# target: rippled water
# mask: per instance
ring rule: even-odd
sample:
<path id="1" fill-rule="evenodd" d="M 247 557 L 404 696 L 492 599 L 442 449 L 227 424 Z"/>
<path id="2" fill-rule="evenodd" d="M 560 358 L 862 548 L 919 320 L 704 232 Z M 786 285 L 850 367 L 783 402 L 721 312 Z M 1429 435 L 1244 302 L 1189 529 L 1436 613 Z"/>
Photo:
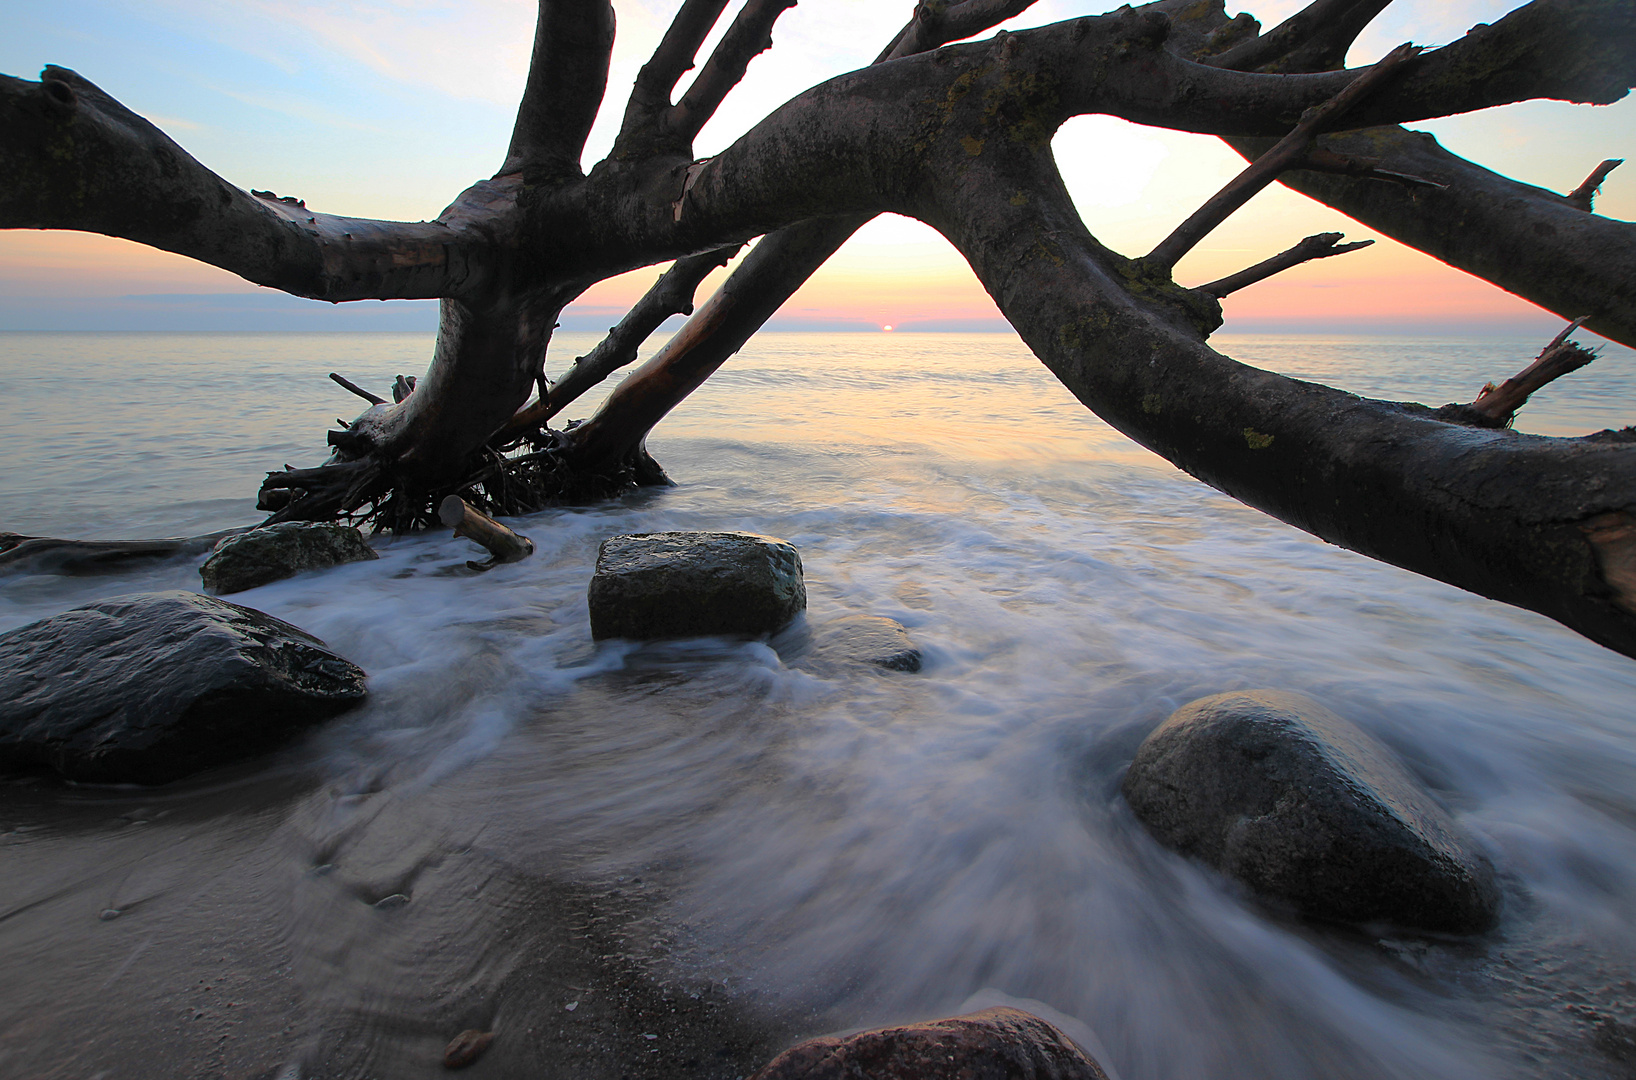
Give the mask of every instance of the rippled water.
<path id="1" fill-rule="evenodd" d="M 539 548 L 533 559 L 474 577 L 460 569 L 474 549 L 443 534 L 378 542 L 382 560 L 274 584 L 234 598 L 308 628 L 372 673 L 372 703 L 268 764 L 152 794 L 0 788 L 0 858 L 27 872 L 0 876 L 0 1069 L 106 1060 L 112 1023 L 185 1026 L 190 997 L 165 983 L 166 951 L 202 950 L 190 974 L 258 940 L 286 966 L 265 1006 L 289 1021 L 245 1057 L 295 1076 L 418 1075 L 409 1022 L 479 1009 L 542 960 L 530 906 L 550 882 L 618 882 L 644 897 L 633 941 L 667 976 L 717 986 L 746 1009 L 813 1031 L 950 1012 L 982 993 L 1041 1001 L 1101 1047 L 1122 1078 L 1627 1076 L 1636 1065 L 1636 665 L 1552 623 L 1324 545 L 1198 484 L 1100 424 L 1008 336 L 764 334 L 656 432 L 650 447 L 681 486 L 586 510 L 549 511 L 514 522 Z M 1460 941 L 1301 925 L 1277 918 L 1147 838 L 1116 792 L 1135 745 L 1174 708 L 1202 694 L 1263 685 L 1308 692 L 1392 745 L 1489 852 L 1505 879 L 1505 918 L 1490 936 Z M 90 537 L 180 534 L 247 522 L 260 470 L 315 461 L 325 418 L 359 411 L 322 377 L 334 369 L 372 388 L 424 366 L 430 339 L 415 335 L 0 335 L 0 388 L 12 408 L 1 429 L 0 530 Z M 793 540 L 805 561 L 812 628 L 849 613 L 885 614 L 907 625 L 928 660 L 920 675 L 815 669 L 799 657 L 800 626 L 768 643 L 591 644 L 584 595 L 599 540 L 613 533 L 659 529 L 753 529 Z M 1542 343 L 1220 336 L 1217 346 L 1244 360 L 1373 395 L 1445 403 L 1518 370 Z M 1636 421 L 1636 353 L 1616 348 L 1523 411 L 1524 429 L 1569 435 Z M 180 562 L 107 578 L 0 578 L 0 631 L 108 594 L 198 584 L 193 566 Z M 413 900 L 398 919 L 369 906 L 396 892 Z M 85 1045 L 40 1047 L 72 1023 Z M 349 1043 L 329 1033 L 340 1014 L 359 1018 Z M 553 367 L 594 340 L 569 334 Z"/>

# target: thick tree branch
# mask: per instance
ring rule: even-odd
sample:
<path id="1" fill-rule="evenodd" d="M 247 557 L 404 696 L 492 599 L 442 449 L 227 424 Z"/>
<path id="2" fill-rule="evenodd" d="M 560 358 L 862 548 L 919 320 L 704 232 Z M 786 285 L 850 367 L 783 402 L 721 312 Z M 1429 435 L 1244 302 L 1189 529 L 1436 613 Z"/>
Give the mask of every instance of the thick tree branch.
<path id="1" fill-rule="evenodd" d="M 1394 50 L 1379 63 L 1366 71 L 1330 100 L 1308 112 L 1294 129 L 1197 210 L 1150 253 L 1147 259 L 1159 266 L 1172 267 L 1205 236 L 1276 179 L 1278 175 L 1306 157 L 1314 139 L 1322 131 L 1337 126 L 1347 113 L 1400 74 L 1403 65 L 1421 52 L 1417 46 L 1403 45 Z"/>
<path id="2" fill-rule="evenodd" d="M 1085 233 L 1046 153 L 1006 155 L 982 163 L 983 177 L 947 190 L 933 220 L 968 258 L 991 295 L 1031 348 L 1080 400 L 1115 427 L 1210 485 L 1330 542 L 1493 598 L 1541 612 L 1620 652 L 1636 654 L 1636 443 L 1613 433 L 1581 439 L 1552 439 L 1440 422 L 1430 408 L 1377 401 L 1247 367 L 1211 351 L 1185 316 L 1147 292 L 1128 289 L 1130 266 Z M 1033 193 L 1024 205 L 1005 197 L 1019 186 Z"/>
<path id="3" fill-rule="evenodd" d="M 1218 299 L 1300 264 L 1310 261 L 1329 257 L 1371 246 L 1375 241 L 1369 240 L 1340 244 L 1343 233 L 1331 232 L 1308 236 L 1291 248 L 1260 263 L 1228 276 L 1198 287 L 1198 291 Z"/>
<path id="4" fill-rule="evenodd" d="M 614 11 L 608 0 L 539 0 L 536 30 L 529 73 L 518 111 L 503 172 L 525 170 L 532 182 L 580 174 L 580 156 L 604 95 L 614 36 Z"/>
<path id="5" fill-rule="evenodd" d="M 1289 71 L 1318 71 L 1342 66 L 1347 52 L 1360 33 L 1392 0 L 1317 0 L 1270 32 L 1215 54 L 1210 61 L 1220 66 L 1242 70 Z"/>
<path id="6" fill-rule="evenodd" d="M 0 227 L 76 229 L 124 238 L 205 261 L 251 281 L 297 295 L 331 301 L 456 295 L 484 284 L 486 238 L 470 229 L 473 216 L 490 217 L 502 211 L 508 194 L 498 184 L 478 185 L 437 222 L 405 223 L 341 217 L 309 211 L 299 201 L 253 196 L 216 176 L 148 122 L 72 71 L 49 66 L 38 83 L 0 75 Z"/>

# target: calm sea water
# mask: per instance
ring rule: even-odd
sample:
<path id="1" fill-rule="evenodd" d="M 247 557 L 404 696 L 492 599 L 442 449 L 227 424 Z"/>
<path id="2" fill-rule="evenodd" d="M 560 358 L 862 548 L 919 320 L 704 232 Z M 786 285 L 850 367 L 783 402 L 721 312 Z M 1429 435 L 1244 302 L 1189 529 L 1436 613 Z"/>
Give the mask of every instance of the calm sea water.
<path id="1" fill-rule="evenodd" d="M 311 882 L 311 850 L 406 868 L 427 865 L 429 845 L 500 852 L 509 866 L 661 882 L 671 964 L 846 1027 L 934 1014 L 1008 996 L 1045 1003 L 1128 1080 L 1198 1078 L 1625 1076 L 1636 1042 L 1636 665 L 1552 623 L 1327 546 L 1194 482 L 1093 418 L 1010 336 L 764 334 L 658 429 L 649 446 L 681 486 L 590 509 L 549 511 L 513 522 L 538 545 L 533 559 L 474 578 L 459 570 L 474 549 L 444 534 L 378 541 L 382 560 L 279 583 L 234 598 L 306 627 L 372 672 L 373 699 L 295 753 L 329 783 L 279 811 L 258 869 L 303 996 L 391 1014 L 461 922 L 421 923 L 410 941 L 352 918 L 355 897 Z M 1493 935 L 1461 942 L 1319 929 L 1270 917 L 1221 880 L 1152 844 L 1117 796 L 1119 776 L 1141 738 L 1176 707 L 1202 694 L 1264 685 L 1308 692 L 1392 745 L 1490 852 L 1506 883 L 1506 916 Z M 261 472 L 318 461 L 326 422 L 360 405 L 324 378 L 333 369 L 374 390 L 425 366 L 427 335 L 44 335 L 0 334 L 0 530 L 77 537 L 180 535 L 251 522 Z M 769 643 L 591 644 L 584 595 L 599 541 L 612 533 L 661 529 L 745 529 L 787 537 L 802 550 L 814 627 L 847 613 L 885 614 L 906 624 L 928 658 L 921 675 L 809 672 Z M 82 911 L 140 899 L 155 934 L 188 918 L 181 856 L 146 878 L 101 878 L 87 868 L 114 848 L 45 825 L 0 837 L 32 873 L 0 884 L 6 911 L 50 897 L 0 925 L 0 1032 L 68 997 Z M 1218 347 L 1242 360 L 1367 394 L 1443 404 L 1517 371 L 1542 342 L 1219 336 Z M 1636 353 L 1610 345 L 1600 360 L 1522 411 L 1524 430 L 1569 435 L 1636 422 Z M 109 594 L 199 585 L 184 562 L 98 578 L 0 577 L 0 631 Z M 209 826 L 193 822 L 173 849 L 203 861 Z M 553 371 L 595 339 L 567 334 L 553 346 Z"/>

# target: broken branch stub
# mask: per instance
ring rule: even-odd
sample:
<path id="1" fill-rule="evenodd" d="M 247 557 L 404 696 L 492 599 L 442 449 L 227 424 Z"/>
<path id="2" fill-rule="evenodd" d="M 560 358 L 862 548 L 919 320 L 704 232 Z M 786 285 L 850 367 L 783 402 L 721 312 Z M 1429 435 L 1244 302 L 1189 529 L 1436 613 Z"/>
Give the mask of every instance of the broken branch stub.
<path id="1" fill-rule="evenodd" d="M 1607 176 L 1615 169 L 1624 163 L 1624 159 L 1607 159 L 1600 163 L 1591 173 L 1583 183 L 1565 197 L 1570 204 L 1587 212 L 1593 212 L 1593 200 Z"/>
<path id="2" fill-rule="evenodd" d="M 534 553 L 533 542 L 473 508 L 458 495 L 450 494 L 439 505 L 439 517 L 444 525 L 452 527 L 455 535 L 473 540 L 491 552 L 491 558 L 483 562 L 468 562 L 468 568 L 481 571 L 501 564 L 521 561 Z"/>
<path id="3" fill-rule="evenodd" d="M 1595 359 L 1594 353 L 1568 340 L 1568 336 L 1582 325 L 1587 316 L 1570 323 L 1525 369 L 1496 387 L 1487 387 L 1466 409 L 1480 418 L 1474 421 L 1484 426 L 1505 427 L 1512 422 L 1518 409 L 1527 402 L 1531 394 L 1559 378 L 1587 365 Z"/>

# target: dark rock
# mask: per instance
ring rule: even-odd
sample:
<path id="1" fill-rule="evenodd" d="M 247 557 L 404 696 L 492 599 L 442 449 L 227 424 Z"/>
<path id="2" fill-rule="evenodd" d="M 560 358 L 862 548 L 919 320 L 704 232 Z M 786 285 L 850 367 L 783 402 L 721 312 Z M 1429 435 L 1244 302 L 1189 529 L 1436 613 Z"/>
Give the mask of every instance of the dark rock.
<path id="1" fill-rule="evenodd" d="M 1306 696 L 1271 689 L 1220 694 L 1181 707 L 1142 743 L 1123 781 L 1123 792 L 1139 818 L 1162 844 L 1213 866 L 1262 896 L 1286 902 L 1305 915 L 1339 921 L 1382 921 L 1435 931 L 1477 932 L 1494 924 L 1499 898 L 1492 868 L 1472 842 L 1385 746 Z"/>
<path id="2" fill-rule="evenodd" d="M 1028 1013 L 1009 1008 L 994 1008 L 960 1017 L 859 1033 L 844 1038 L 826 1037 L 808 1040 L 782 1053 L 749 1080 L 1042 1080 L 1108 1080 L 1102 1068 L 1052 1025 Z"/>
<path id="3" fill-rule="evenodd" d="M 378 558 L 357 528 L 333 523 L 285 522 L 245 532 L 222 541 L 199 569 L 205 587 L 217 594 L 235 593 L 308 571 Z"/>
<path id="4" fill-rule="evenodd" d="M 709 635 L 758 635 L 777 631 L 807 607 L 800 557 L 792 545 L 772 537 L 736 532 L 669 532 L 615 536 L 603 542 L 588 594 L 593 638 L 655 639 Z"/>
<path id="5" fill-rule="evenodd" d="M 289 740 L 300 730 L 360 703 L 365 698 L 364 672 L 297 628 L 258 611 L 198 594 L 177 591 L 127 596 L 96 603 L 0 635 L 0 773 L 46 767 L 73 781 L 160 784 L 202 769 L 258 754 Z"/>
<path id="6" fill-rule="evenodd" d="M 918 672 L 922 665 L 922 655 L 902 625 L 891 619 L 877 616 L 848 616 L 827 624 L 813 636 L 813 647 L 821 658 L 872 664 L 895 671 Z"/>

